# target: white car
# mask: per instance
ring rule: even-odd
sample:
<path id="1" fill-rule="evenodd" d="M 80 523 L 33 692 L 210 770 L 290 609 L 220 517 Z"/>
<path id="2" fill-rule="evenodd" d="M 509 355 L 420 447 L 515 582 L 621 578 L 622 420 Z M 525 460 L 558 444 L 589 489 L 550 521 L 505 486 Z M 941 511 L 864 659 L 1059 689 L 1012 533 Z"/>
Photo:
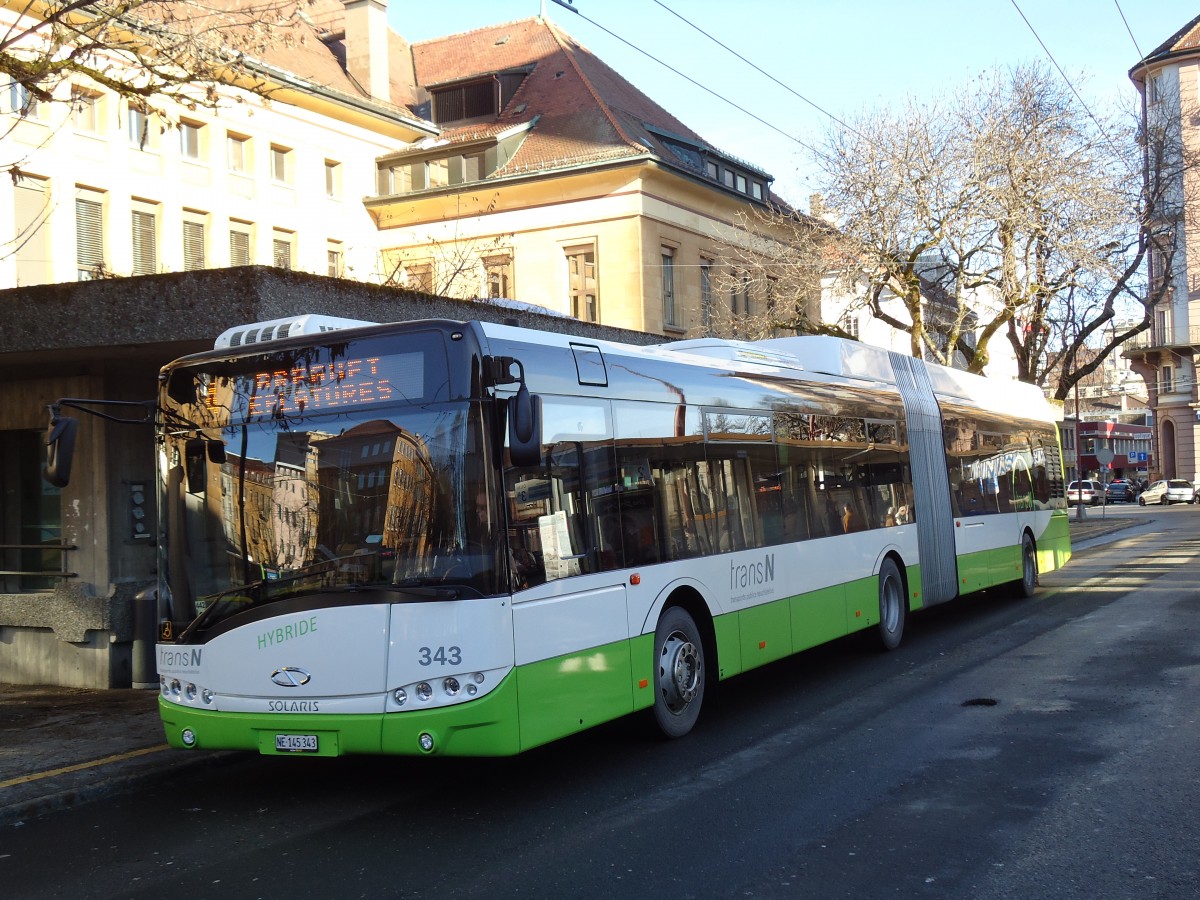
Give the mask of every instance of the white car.
<path id="1" fill-rule="evenodd" d="M 1194 503 L 1196 499 L 1196 491 L 1191 483 L 1183 480 L 1174 479 L 1154 481 L 1138 498 L 1139 505 L 1143 506 L 1152 504 L 1167 505 L 1178 503 Z"/>
<path id="2" fill-rule="evenodd" d="M 1105 487 L 1097 481 L 1087 480 L 1071 482 L 1068 488 L 1066 497 L 1068 506 L 1076 504 L 1089 505 L 1096 505 L 1105 499 L 1106 494 Z"/>

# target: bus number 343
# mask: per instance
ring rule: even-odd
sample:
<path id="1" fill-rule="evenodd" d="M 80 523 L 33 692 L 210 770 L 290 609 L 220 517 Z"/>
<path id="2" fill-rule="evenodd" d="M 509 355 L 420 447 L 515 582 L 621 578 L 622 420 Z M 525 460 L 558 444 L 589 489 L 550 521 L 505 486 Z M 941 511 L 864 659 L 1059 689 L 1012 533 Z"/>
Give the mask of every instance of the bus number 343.
<path id="1" fill-rule="evenodd" d="M 419 647 L 419 665 L 424 666 L 429 666 L 433 664 L 458 666 L 462 663 L 461 650 L 458 646 L 443 647 L 439 646 L 435 650 L 428 647 Z"/>

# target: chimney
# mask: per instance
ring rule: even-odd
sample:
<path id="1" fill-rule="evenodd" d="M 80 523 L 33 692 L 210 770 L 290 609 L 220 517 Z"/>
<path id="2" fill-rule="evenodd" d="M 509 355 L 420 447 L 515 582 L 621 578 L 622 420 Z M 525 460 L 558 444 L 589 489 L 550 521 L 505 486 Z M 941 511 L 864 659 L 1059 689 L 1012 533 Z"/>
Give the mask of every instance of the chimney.
<path id="1" fill-rule="evenodd" d="M 373 99 L 390 103 L 390 77 L 388 53 L 389 31 L 387 21 L 387 0 L 343 0 L 345 11 L 345 47 L 347 71 Z"/>

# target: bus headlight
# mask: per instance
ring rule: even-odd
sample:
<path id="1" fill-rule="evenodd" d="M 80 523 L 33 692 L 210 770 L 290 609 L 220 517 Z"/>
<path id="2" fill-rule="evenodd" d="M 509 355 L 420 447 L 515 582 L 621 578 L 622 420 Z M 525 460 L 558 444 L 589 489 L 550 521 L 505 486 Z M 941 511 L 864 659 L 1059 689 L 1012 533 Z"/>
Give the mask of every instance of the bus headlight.
<path id="1" fill-rule="evenodd" d="M 388 688 L 385 698 L 387 711 L 395 713 L 400 711 L 409 712 L 420 704 L 420 708 L 435 708 L 461 704 L 481 697 L 498 688 L 508 671 L 506 667 L 492 670 L 460 672 L 451 674 L 440 674 L 433 678 Z"/>

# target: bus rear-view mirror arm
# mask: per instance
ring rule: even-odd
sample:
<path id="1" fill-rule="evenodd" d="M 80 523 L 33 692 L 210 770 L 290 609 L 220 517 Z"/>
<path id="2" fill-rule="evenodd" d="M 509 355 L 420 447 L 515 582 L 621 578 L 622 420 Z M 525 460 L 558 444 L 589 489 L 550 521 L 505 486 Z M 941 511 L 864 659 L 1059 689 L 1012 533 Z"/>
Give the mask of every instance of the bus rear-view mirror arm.
<path id="1" fill-rule="evenodd" d="M 44 476 L 49 483 L 57 487 L 65 487 L 69 485 L 78 420 L 60 415 L 63 407 L 72 408 L 119 424 L 153 424 L 154 401 L 117 401 L 76 398 L 61 398 L 55 403 L 48 405 L 50 419 L 45 436 L 46 455 Z M 131 407 L 141 409 L 144 413 L 139 419 L 112 415 L 94 407 Z"/>

